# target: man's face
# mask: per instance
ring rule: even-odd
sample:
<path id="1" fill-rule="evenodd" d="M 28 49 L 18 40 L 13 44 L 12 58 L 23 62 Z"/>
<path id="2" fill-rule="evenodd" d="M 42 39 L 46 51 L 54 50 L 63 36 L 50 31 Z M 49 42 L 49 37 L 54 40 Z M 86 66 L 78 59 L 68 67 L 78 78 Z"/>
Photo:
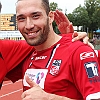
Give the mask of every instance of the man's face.
<path id="1" fill-rule="evenodd" d="M 42 4 L 42 1 L 40 0 L 22 0 L 18 2 L 16 7 L 16 11 L 18 26 L 18 28 L 21 33 L 27 42 L 29 44 L 33 46 L 37 46 L 43 43 L 47 40 L 49 32 L 49 18 L 46 14 L 46 12 Z"/>

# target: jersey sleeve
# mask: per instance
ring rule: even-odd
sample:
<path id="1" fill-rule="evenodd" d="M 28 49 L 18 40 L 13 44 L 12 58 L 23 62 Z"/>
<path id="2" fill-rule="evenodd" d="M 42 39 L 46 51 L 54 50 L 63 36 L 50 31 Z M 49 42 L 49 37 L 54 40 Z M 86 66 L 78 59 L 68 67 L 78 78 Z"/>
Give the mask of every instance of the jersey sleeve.
<path id="1" fill-rule="evenodd" d="M 18 66 L 19 63 L 24 60 L 27 55 L 31 52 L 32 52 L 33 48 L 34 47 L 29 46 L 26 42 L 25 40 L 16 41 L 12 40 L 0 40 L 0 74 L 1 72 L 0 77 L 0 82 L 1 82 L 7 73 L 8 72 L 14 68 L 14 67 Z"/>
<path id="2" fill-rule="evenodd" d="M 2 45 L 1 49 L 1 53 L 3 58 L 5 61 L 6 66 L 7 70 L 8 71 L 12 69 L 14 65 L 15 66 L 19 64 L 17 63 L 20 63 L 31 51 L 32 53 L 33 47 L 29 46 L 26 42 L 26 41 L 23 40 L 19 41 L 7 40 L 5 41 L 6 40 L 2 41 L 1 45 Z"/>
<path id="3" fill-rule="evenodd" d="M 75 85 L 82 95 L 84 99 L 89 100 L 93 99 L 97 99 L 100 98 L 100 69 L 96 53 L 89 47 L 85 45 L 80 47 L 74 52 L 74 54 L 72 58 L 72 74 L 74 78 L 73 79 L 73 80 L 75 84 Z"/>

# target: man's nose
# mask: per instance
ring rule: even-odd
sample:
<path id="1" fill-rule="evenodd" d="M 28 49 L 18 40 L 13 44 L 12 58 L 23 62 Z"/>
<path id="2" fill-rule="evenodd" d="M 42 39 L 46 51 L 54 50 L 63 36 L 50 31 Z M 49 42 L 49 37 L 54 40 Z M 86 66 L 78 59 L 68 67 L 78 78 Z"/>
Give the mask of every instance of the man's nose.
<path id="1" fill-rule="evenodd" d="M 25 28 L 28 30 L 32 29 L 33 27 L 34 29 L 34 24 L 32 20 L 29 18 L 27 18 Z"/>

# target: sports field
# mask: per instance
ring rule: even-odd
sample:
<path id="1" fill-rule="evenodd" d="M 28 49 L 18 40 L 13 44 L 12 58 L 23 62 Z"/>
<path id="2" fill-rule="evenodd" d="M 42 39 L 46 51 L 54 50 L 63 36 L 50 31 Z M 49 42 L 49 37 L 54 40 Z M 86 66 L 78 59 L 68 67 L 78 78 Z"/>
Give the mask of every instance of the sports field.
<path id="1" fill-rule="evenodd" d="M 10 82 L 12 81 L 6 81 L 4 82 L 2 87 L 0 91 L 0 100 L 21 100 L 21 95 L 23 90 L 22 87 L 22 81 L 20 80 L 15 83 Z"/>

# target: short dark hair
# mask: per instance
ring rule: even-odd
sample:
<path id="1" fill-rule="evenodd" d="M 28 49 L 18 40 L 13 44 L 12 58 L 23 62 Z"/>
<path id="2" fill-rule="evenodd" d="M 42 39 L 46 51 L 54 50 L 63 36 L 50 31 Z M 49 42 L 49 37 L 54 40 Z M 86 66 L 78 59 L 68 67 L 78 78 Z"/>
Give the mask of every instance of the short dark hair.
<path id="1" fill-rule="evenodd" d="M 44 7 L 47 15 L 48 15 L 50 11 L 49 0 L 42 0 L 42 4 Z"/>
<path id="2" fill-rule="evenodd" d="M 2 5 L 0 1 L 0 13 L 1 11 Z"/>
<path id="3" fill-rule="evenodd" d="M 42 4 L 45 10 L 47 15 L 49 14 L 50 10 L 49 4 L 49 0 L 42 0 Z M 17 2 L 19 1 L 23 1 L 21 0 L 17 0 Z"/>

